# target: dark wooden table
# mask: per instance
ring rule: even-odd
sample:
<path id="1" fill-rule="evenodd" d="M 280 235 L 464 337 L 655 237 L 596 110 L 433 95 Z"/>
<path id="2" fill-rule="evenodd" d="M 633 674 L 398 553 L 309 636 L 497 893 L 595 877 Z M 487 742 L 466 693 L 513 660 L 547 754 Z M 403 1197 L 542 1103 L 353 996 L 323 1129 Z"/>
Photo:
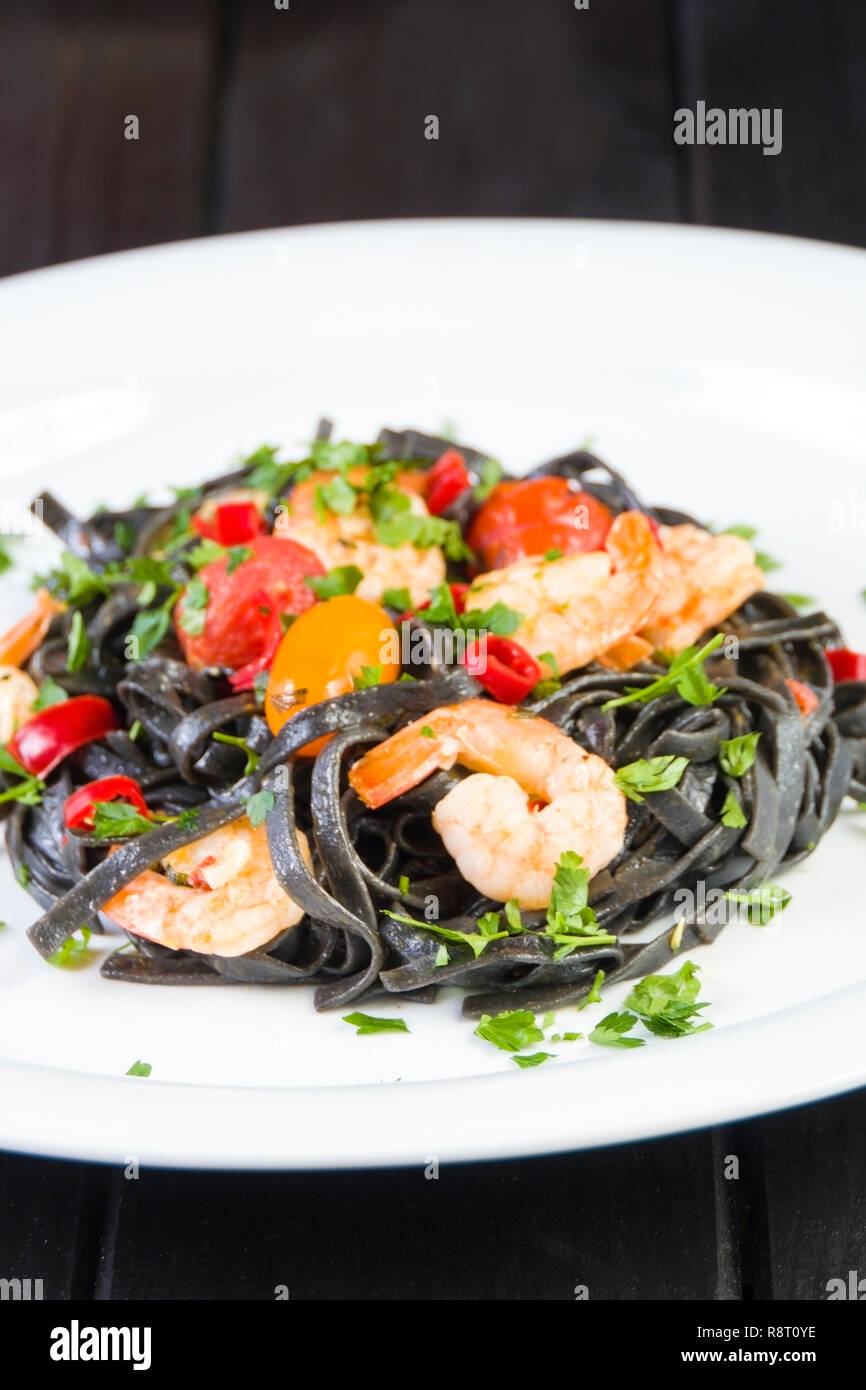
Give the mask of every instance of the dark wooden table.
<path id="1" fill-rule="evenodd" d="M 587 11 L 557 0 L 291 0 L 285 10 L 266 0 L 160 0 L 119 6 L 112 0 L 3 0 L 0 20 L 0 274 L 153 242 L 255 227 L 361 217 L 452 215 L 600 216 L 711 223 L 866 243 L 866 4 L 848 0 L 591 0 Z M 593 1299 L 822 1299 L 830 1279 L 866 1271 L 866 1091 L 749 1123 L 580 1155 L 445 1168 L 434 1183 L 417 1170 L 311 1175 L 209 1174 L 145 1170 L 136 1182 L 100 1166 L 0 1155 L 0 1277 L 43 1278 L 46 1297 L 272 1299 L 278 1285 L 297 1298 L 570 1298 L 581 1284 Z M 673 142 L 673 112 L 700 99 L 717 106 L 783 108 L 783 153 L 769 158 L 755 148 L 678 147 Z M 439 140 L 424 140 L 425 118 L 439 119 Z M 126 139 L 130 115 L 138 118 L 138 139 Z"/>

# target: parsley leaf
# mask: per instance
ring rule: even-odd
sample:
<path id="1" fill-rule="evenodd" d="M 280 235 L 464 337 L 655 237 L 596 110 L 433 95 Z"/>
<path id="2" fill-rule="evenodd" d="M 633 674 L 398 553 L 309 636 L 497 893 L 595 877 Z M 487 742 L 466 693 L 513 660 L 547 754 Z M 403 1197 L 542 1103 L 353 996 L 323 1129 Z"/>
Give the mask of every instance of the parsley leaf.
<path id="1" fill-rule="evenodd" d="M 493 1044 L 501 1050 L 517 1053 L 530 1044 L 544 1040 L 544 1033 L 536 1024 L 534 1014 L 527 1010 L 515 1010 L 501 1013 L 495 1016 L 482 1015 L 478 1025 L 474 1031 L 475 1035 Z"/>
<path id="2" fill-rule="evenodd" d="M 754 559 L 756 564 L 764 573 L 769 573 L 781 568 L 781 563 L 765 552 L 761 551 L 756 551 Z"/>
<path id="3" fill-rule="evenodd" d="M 523 1069 L 537 1066 L 549 1059 L 555 1057 L 555 1054 L 551 1054 L 544 1052 L 539 1052 L 534 1054 L 514 1056 L 510 1059 Z"/>
<path id="4" fill-rule="evenodd" d="M 647 759 L 640 759 L 617 770 L 614 779 L 616 784 L 628 799 L 636 803 L 643 803 L 646 793 L 668 790 L 678 785 L 689 762 L 686 756 L 663 755 Z"/>
<path id="5" fill-rule="evenodd" d="M 76 932 L 69 936 L 55 952 L 47 958 L 49 964 L 59 968 L 76 968 L 85 963 L 85 959 L 88 953 L 88 943 L 92 934 L 91 929 L 83 925 L 80 929 L 80 938 Z"/>
<path id="6" fill-rule="evenodd" d="M 551 671 L 551 675 L 540 680 L 531 692 L 531 698 L 536 699 L 544 698 L 554 693 L 560 689 L 562 684 L 558 662 L 553 652 L 545 652 L 538 655 L 537 659 L 540 663 L 544 663 Z"/>
<path id="7" fill-rule="evenodd" d="M 566 851 L 560 858 L 555 870 L 547 918 L 545 933 L 556 945 L 553 958 L 559 960 L 571 954 L 575 949 L 615 943 L 616 938 L 598 928 L 596 913 L 588 904 L 589 872 L 582 867 L 582 858 L 574 851 Z"/>
<path id="8" fill-rule="evenodd" d="M 181 612 L 179 623 L 182 629 L 194 637 L 200 635 L 205 631 L 206 611 L 210 596 L 209 590 L 203 581 L 196 575 L 188 583 L 181 597 Z"/>
<path id="9" fill-rule="evenodd" d="M 722 825 L 728 828 L 742 828 L 748 824 L 748 820 L 734 792 L 730 790 L 727 794 L 720 813 L 720 820 Z"/>
<path id="10" fill-rule="evenodd" d="M 578 1006 L 579 1011 L 592 1004 L 601 1002 L 601 987 L 605 978 L 605 971 L 600 969 L 596 975 L 590 990 Z"/>
<path id="11" fill-rule="evenodd" d="M 204 537 L 199 543 L 188 551 L 184 558 L 193 568 L 197 570 L 221 558 L 226 553 L 225 549 L 214 540 Z"/>
<path id="12" fill-rule="evenodd" d="M 382 665 L 370 666 L 362 665 L 360 675 L 356 675 L 352 677 L 354 690 L 360 690 L 381 685 L 383 670 Z"/>
<path id="13" fill-rule="evenodd" d="M 724 634 L 718 634 L 702 648 L 690 647 L 679 654 L 672 660 L 666 673 L 645 687 L 629 688 L 626 694 L 606 702 L 602 707 L 603 711 L 636 702 L 644 703 L 673 690 L 686 702 L 695 705 L 710 704 L 724 693 L 724 688 L 716 686 L 707 676 L 703 668 L 703 661 L 725 641 Z"/>
<path id="14" fill-rule="evenodd" d="M 220 731 L 215 731 L 213 735 L 214 740 L 225 745 L 234 746 L 246 754 L 246 762 L 243 772 L 243 776 L 248 776 L 254 771 L 260 760 L 260 755 L 251 748 L 244 738 L 226 734 Z"/>
<path id="15" fill-rule="evenodd" d="M 64 702 L 69 698 L 68 692 L 48 674 L 40 686 L 37 697 L 32 706 L 32 711 L 35 713 L 56 704 Z"/>
<path id="16" fill-rule="evenodd" d="M 612 1012 L 600 1021 L 588 1036 L 590 1041 L 599 1045 L 626 1048 L 637 1048 L 645 1045 L 643 1039 L 623 1036 L 632 1030 L 638 1021 L 634 1014 Z"/>
<path id="17" fill-rule="evenodd" d="M 372 1016 L 356 1011 L 346 1016 L 341 1020 L 357 1028 L 356 1036 L 386 1032 L 410 1032 L 404 1018 L 387 1018 Z"/>
<path id="18" fill-rule="evenodd" d="M 66 670 L 71 673 L 77 672 L 84 666 L 90 653 L 91 645 L 85 629 L 81 610 L 76 610 L 73 615 L 69 630 L 67 641 L 67 647 Z"/>
<path id="19" fill-rule="evenodd" d="M 686 960 L 675 975 L 649 975 L 636 985 L 625 1001 L 624 1008 L 633 1010 L 640 1018 L 646 1028 L 656 1036 L 671 1038 L 685 1036 L 708 1030 L 712 1025 L 707 1022 L 693 1023 L 702 1010 L 708 1006 L 706 1002 L 696 1003 L 700 988 L 697 969 L 691 961 Z"/>
<path id="20" fill-rule="evenodd" d="M 7 790 L 0 792 L 0 804 L 14 801 L 27 806 L 38 806 L 41 801 L 41 793 L 46 785 L 40 778 L 30 775 L 27 771 L 7 749 L 0 747 L 0 771 L 22 779 Z M 22 871 L 27 868 L 22 864 Z"/>
<path id="21" fill-rule="evenodd" d="M 503 931 L 497 931 L 493 925 L 493 918 L 498 926 L 499 913 L 486 913 L 478 922 L 479 932 L 463 932 L 455 929 L 447 928 L 426 920 L 422 921 L 384 909 L 383 914 L 398 922 L 402 922 L 432 933 L 443 938 L 444 940 L 469 947 L 476 959 L 491 941 L 507 937 L 510 933 Z"/>
<path id="22" fill-rule="evenodd" d="M 814 609 L 817 605 L 817 601 L 813 598 L 803 594 L 787 592 L 779 595 L 783 598 L 793 607 L 797 609 Z"/>
<path id="23" fill-rule="evenodd" d="M 737 536 L 744 540 L 751 541 L 758 535 L 758 528 L 749 525 L 735 524 L 725 528 L 720 534 L 729 534 Z"/>
<path id="24" fill-rule="evenodd" d="M 316 506 L 339 515 L 348 515 L 354 511 L 358 498 L 358 490 L 341 475 L 337 475 L 326 483 L 317 485 L 315 493 Z"/>
<path id="25" fill-rule="evenodd" d="M 724 773 L 739 779 L 755 762 L 757 744 L 761 736 L 760 731 L 721 741 L 719 755 L 719 763 Z"/>
<path id="26" fill-rule="evenodd" d="M 413 606 L 409 588 L 403 587 L 401 588 L 389 588 L 385 589 L 382 599 L 383 606 L 401 612 L 408 612 Z"/>
<path id="27" fill-rule="evenodd" d="M 729 900 L 745 906 L 749 924 L 763 926 L 769 923 L 777 911 L 783 911 L 791 900 L 791 894 L 778 884 L 766 883 L 758 888 L 744 892 L 729 890 L 725 895 Z"/>
<path id="28" fill-rule="evenodd" d="M 483 459 L 477 469 L 479 481 L 474 490 L 475 499 L 479 502 L 485 500 L 503 476 L 503 470 L 499 461 L 491 457 Z"/>
<path id="29" fill-rule="evenodd" d="M 137 614 L 129 633 L 129 637 L 135 639 L 137 655 L 134 660 L 142 660 L 153 652 L 167 634 L 170 626 L 170 616 L 166 608 L 162 607 L 155 610 L 143 611 Z"/>
<path id="30" fill-rule="evenodd" d="M 149 1063 L 138 1060 L 128 1069 L 126 1075 L 140 1077 L 150 1077 L 152 1070 L 152 1065 Z"/>
<path id="31" fill-rule="evenodd" d="M 261 789 L 246 800 L 246 813 L 253 827 L 256 828 L 264 823 L 269 813 L 273 810 L 275 803 L 275 793 L 268 789 Z"/>
<path id="32" fill-rule="evenodd" d="M 111 840 L 136 836 L 154 829 L 154 821 L 140 813 L 132 804 L 121 801 L 99 802 L 93 802 L 94 818 L 93 834 L 98 838 Z"/>
<path id="33" fill-rule="evenodd" d="M 226 573 L 230 576 L 238 569 L 240 565 L 252 558 L 253 554 L 252 550 L 248 546 L 242 545 L 230 546 L 227 552 L 228 558 L 226 569 Z"/>
<path id="34" fill-rule="evenodd" d="M 362 571 L 354 564 L 334 567 L 323 576 L 307 576 L 304 582 L 320 599 L 324 600 L 343 595 L 349 595 L 354 593 L 363 577 Z"/>

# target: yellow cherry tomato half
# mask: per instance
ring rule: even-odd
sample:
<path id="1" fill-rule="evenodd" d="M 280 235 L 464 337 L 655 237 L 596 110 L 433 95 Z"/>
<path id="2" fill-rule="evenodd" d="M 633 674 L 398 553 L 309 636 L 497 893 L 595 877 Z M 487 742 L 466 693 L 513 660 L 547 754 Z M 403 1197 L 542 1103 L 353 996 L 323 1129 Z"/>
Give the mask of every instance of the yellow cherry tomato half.
<path id="1" fill-rule="evenodd" d="M 285 634 L 276 652 L 265 696 L 265 712 L 268 725 L 274 735 L 299 710 L 322 700 L 351 691 L 354 687 L 353 677 L 362 677 L 362 668 L 381 668 L 378 684 L 394 682 L 400 674 L 400 664 L 389 659 L 397 648 L 395 629 L 384 609 L 376 604 L 352 595 L 342 595 L 317 604 L 296 618 Z M 302 748 L 302 753 L 315 755 L 328 739 L 329 734 Z"/>

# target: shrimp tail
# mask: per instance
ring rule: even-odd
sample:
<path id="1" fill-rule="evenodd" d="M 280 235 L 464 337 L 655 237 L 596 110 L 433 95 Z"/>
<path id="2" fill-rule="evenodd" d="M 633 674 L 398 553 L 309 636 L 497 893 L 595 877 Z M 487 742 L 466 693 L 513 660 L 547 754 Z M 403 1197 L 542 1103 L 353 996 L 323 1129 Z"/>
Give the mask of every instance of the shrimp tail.
<path id="1" fill-rule="evenodd" d="M 349 783 L 363 802 L 372 809 L 377 809 L 422 782 L 435 771 L 452 767 L 457 760 L 458 748 L 454 740 L 430 734 L 427 720 L 421 718 L 403 728 L 382 743 L 367 751 L 349 771 Z"/>
<path id="2" fill-rule="evenodd" d="M 35 607 L 0 637 L 0 663 L 20 668 L 38 648 L 43 640 L 56 613 L 64 612 L 65 605 L 54 599 L 45 587 L 38 589 Z"/>

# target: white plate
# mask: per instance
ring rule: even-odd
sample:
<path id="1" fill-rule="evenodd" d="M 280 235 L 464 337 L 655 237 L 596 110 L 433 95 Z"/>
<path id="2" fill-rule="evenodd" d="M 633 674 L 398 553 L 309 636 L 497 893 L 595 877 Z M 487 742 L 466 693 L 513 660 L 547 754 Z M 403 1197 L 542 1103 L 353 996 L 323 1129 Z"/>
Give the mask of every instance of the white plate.
<path id="1" fill-rule="evenodd" d="M 5 506 L 47 485 L 74 508 L 127 501 L 145 487 L 197 481 L 261 442 L 307 439 L 320 412 L 336 417 L 340 436 L 368 437 L 384 423 L 435 428 L 452 419 L 463 436 L 518 468 L 594 435 L 596 447 L 646 495 L 718 521 L 759 522 L 763 547 L 787 560 L 776 587 L 815 594 L 843 623 L 852 646 L 866 647 L 863 546 L 863 324 L 866 319 L 866 255 L 839 247 L 738 233 L 597 222 L 424 221 L 333 226 L 228 237 L 109 257 L 10 279 L 1 286 L 0 475 Z M 862 1020 L 866 999 L 866 936 L 861 915 L 865 818 L 850 805 L 813 857 L 786 877 L 794 903 L 769 929 L 730 926 L 715 946 L 697 952 L 715 1031 L 622 1054 L 583 1043 L 558 1046 L 558 1060 L 525 1072 L 473 1033 L 452 990 L 433 1008 L 375 1005 L 374 1013 L 405 1014 L 412 1033 L 359 1037 L 335 1015 L 315 1015 L 309 990 L 144 988 L 103 982 L 95 964 L 74 973 L 47 967 L 23 937 L 37 910 L 3 865 L 0 952 L 0 1145 L 13 1149 L 120 1162 L 291 1168 L 408 1164 L 541 1153 L 643 1137 L 728 1120 L 837 1093 L 866 1081 Z M 43 566 L 51 547 L 22 546 L 23 570 L 3 579 L 1 621 L 11 620 L 24 604 L 26 569 Z M 560 1010 L 558 1027 L 587 1031 L 602 1010 Z M 123 1075 L 137 1058 L 153 1064 L 148 1081 Z M 604 1011 L 621 1002 L 626 986 L 606 992 Z"/>

